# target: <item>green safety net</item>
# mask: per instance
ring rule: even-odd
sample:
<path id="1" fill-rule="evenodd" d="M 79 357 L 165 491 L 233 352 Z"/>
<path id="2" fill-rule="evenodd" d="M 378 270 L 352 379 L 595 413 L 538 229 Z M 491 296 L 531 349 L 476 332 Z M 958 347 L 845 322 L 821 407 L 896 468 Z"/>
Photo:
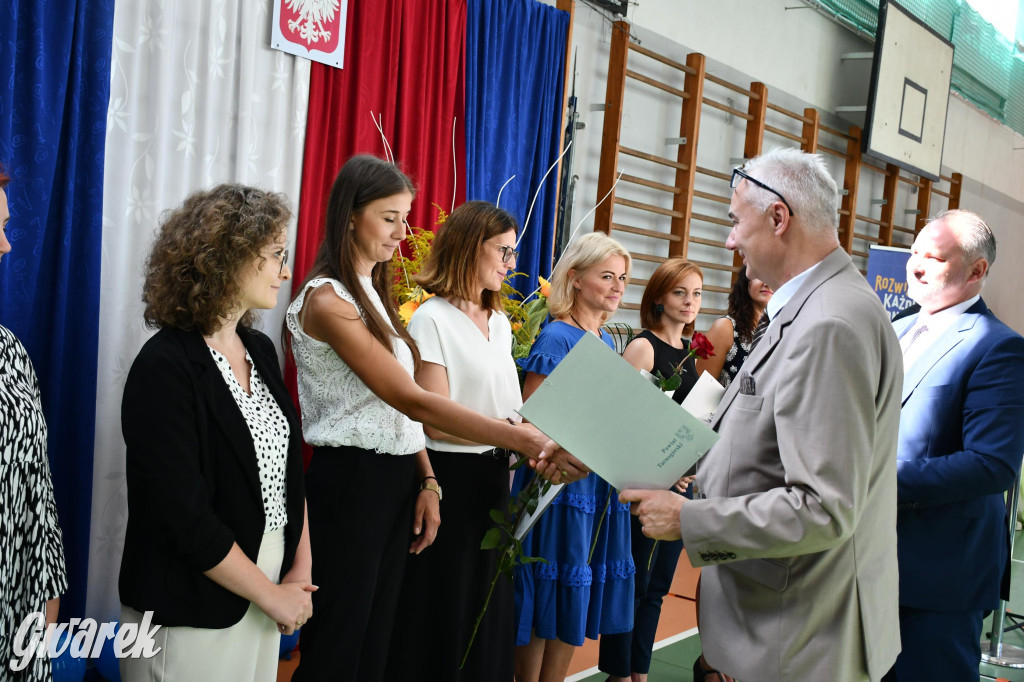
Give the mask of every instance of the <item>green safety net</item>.
<path id="1" fill-rule="evenodd" d="M 951 87 L 967 99 L 1019 133 L 1024 134 L 1024 53 L 1021 46 L 1008 39 L 999 32 L 964 0 L 899 0 L 901 5 L 955 45 Z M 859 30 L 872 35 L 877 35 L 878 0 L 815 0 L 819 5 Z"/>

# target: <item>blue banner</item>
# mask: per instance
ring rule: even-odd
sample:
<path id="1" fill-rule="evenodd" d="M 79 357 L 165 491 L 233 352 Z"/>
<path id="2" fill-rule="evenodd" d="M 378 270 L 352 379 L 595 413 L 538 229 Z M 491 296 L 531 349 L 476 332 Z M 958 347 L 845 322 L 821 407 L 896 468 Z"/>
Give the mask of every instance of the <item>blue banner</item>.
<path id="1" fill-rule="evenodd" d="M 915 303 L 907 295 L 907 281 L 906 266 L 910 253 L 910 249 L 882 246 L 870 246 L 866 279 L 878 296 L 892 319 L 899 313 Z"/>

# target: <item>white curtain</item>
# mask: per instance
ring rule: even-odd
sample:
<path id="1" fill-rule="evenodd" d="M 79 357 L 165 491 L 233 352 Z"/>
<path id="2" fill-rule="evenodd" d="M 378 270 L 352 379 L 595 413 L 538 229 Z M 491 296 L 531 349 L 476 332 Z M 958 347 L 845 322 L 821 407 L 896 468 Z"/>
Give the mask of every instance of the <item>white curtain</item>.
<path id="1" fill-rule="evenodd" d="M 180 204 L 189 192 L 223 182 L 239 182 L 286 193 L 297 213 L 309 86 L 309 62 L 269 48 L 272 0 L 118 0 L 115 11 L 105 166 L 100 324 L 94 469 L 87 615 L 104 620 L 118 619 L 117 583 L 127 512 L 120 406 L 124 380 L 136 354 L 152 333 L 143 324 L 141 297 L 142 270 L 161 212 Z M 288 287 L 284 287 L 277 309 L 264 313 L 262 327 L 278 343 Z M 289 243 L 294 243 L 295 221 L 289 226 Z"/>

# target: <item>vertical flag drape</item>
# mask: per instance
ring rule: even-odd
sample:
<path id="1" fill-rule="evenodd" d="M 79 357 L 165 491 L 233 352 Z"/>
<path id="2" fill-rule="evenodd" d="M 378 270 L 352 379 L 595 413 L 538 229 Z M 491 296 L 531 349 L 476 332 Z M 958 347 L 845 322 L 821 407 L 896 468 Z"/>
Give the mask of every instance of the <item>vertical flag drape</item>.
<path id="1" fill-rule="evenodd" d="M 439 0 L 425 3 L 416 0 L 376 0 L 372 2 L 350 2 L 344 70 L 317 64 L 312 66 L 298 234 L 296 245 L 296 285 L 307 275 L 322 236 L 327 197 L 338 170 L 355 153 L 369 153 L 384 157 L 384 147 L 370 114 L 378 115 L 397 162 L 415 182 L 418 191 L 410 220 L 411 225 L 432 228 L 436 217 L 435 203 L 450 212 L 454 193 L 457 206 L 465 197 L 463 52 L 465 31 L 465 0 Z M 455 131 L 455 148 L 453 156 L 453 123 Z"/>
<path id="2" fill-rule="evenodd" d="M 309 62 L 270 48 L 267 43 L 268 25 L 272 16 L 272 0 L 208 0 L 199 13 L 193 0 L 118 0 L 114 20 L 113 59 L 104 66 L 111 85 L 106 147 L 107 175 L 103 193 L 103 265 L 101 282 L 100 347 L 96 363 L 97 385 L 95 457 L 87 613 L 102 620 L 119 619 L 117 582 L 126 521 L 125 447 L 121 431 L 120 412 L 124 381 L 138 351 L 154 331 L 144 326 L 142 296 L 144 265 L 162 213 L 181 204 L 189 193 L 224 182 L 235 182 L 286 193 L 294 210 L 298 196 L 309 79 Z M 261 313 L 262 327 L 272 339 L 279 339 L 287 292 L 280 293 L 277 309 Z M 289 240 L 294 236 L 294 223 L 289 226 Z"/>
<path id="3" fill-rule="evenodd" d="M 553 249 L 557 169 L 541 184 L 542 177 L 560 153 L 564 60 L 569 20 L 569 14 L 534 0 L 468 0 L 466 63 L 467 198 L 494 201 L 507 178 L 516 175 L 501 194 L 501 205 L 520 221 L 524 233 L 517 270 L 526 274 L 526 281 L 519 277 L 513 285 L 525 294 L 536 288 L 536 276 L 549 276 Z M 537 188 L 541 187 L 528 224 L 523 224 Z"/>
<path id="4" fill-rule="evenodd" d="M 333 180 L 346 160 L 354 154 L 367 153 L 385 157 L 384 143 L 373 121 L 377 116 L 397 164 L 412 178 L 418 192 L 408 221 L 415 227 L 433 228 L 438 213 L 433 203 L 447 211 L 465 200 L 464 44 L 466 0 L 439 0 L 430 3 L 413 0 L 376 0 L 372 2 L 349 2 L 344 68 L 340 70 L 320 64 L 312 64 L 293 287 L 297 287 L 308 274 L 323 234 L 327 200 Z M 285 378 L 293 397 L 298 396 L 294 368 L 289 361 Z M 307 464 L 312 452 L 307 446 L 304 454 Z"/>
<path id="5" fill-rule="evenodd" d="M 501 202 L 522 221 L 541 176 L 558 155 L 562 72 L 568 16 L 534 0 L 378 0 L 350 2 L 344 71 L 272 52 L 265 43 L 271 1 L 210 0 L 198 14 L 185 0 L 120 0 L 89 0 L 70 0 L 58 11 L 46 0 L 8 0 L 0 4 L 0 158 L 13 180 L 8 189 L 12 218 L 7 231 L 15 251 L 0 262 L 0 320 L 25 342 L 39 375 L 50 435 L 49 450 L 71 584 L 63 603 L 69 614 L 117 618 L 116 579 L 126 511 L 119 415 L 121 385 L 136 352 L 151 332 L 142 325 L 140 297 L 144 260 L 161 212 L 180 203 L 189 191 L 224 181 L 240 181 L 287 193 L 298 208 L 294 246 L 296 282 L 306 275 L 322 234 L 326 198 L 337 171 L 349 156 L 363 152 L 384 156 L 384 148 L 370 112 L 376 113 L 396 159 L 419 187 L 410 223 L 433 229 L 439 206 L 446 212 L 469 197 L 493 200 L 507 176 L 518 175 Z M 543 186 L 527 230 L 520 267 L 533 278 L 549 272 L 556 178 L 553 173 Z M 264 328 L 275 338 L 283 312 L 267 313 Z"/>
<path id="6" fill-rule="evenodd" d="M 13 181 L 7 188 L 11 217 L 7 230 L 14 251 L 0 263 L 0 322 L 17 334 L 28 350 L 38 375 L 49 434 L 49 455 L 69 577 L 69 591 L 61 600 L 64 613 L 82 613 L 86 591 L 93 454 L 105 128 L 110 80 L 109 67 L 114 0 L 80 0 L 61 3 L 59 12 L 48 0 L 7 0 L 0 8 L 0 120 L 0 157 Z"/>

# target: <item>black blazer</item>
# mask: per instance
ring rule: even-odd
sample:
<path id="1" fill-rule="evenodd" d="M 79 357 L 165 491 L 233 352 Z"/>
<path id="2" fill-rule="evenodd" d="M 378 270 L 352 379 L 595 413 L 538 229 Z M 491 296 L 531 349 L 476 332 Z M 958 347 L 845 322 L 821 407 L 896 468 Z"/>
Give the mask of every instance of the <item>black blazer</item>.
<path id="1" fill-rule="evenodd" d="M 164 328 L 146 343 L 134 361 L 125 384 L 121 411 L 123 435 L 127 448 L 128 521 L 119 580 L 120 602 L 141 612 L 154 610 L 154 624 L 224 629 L 240 621 L 250 603 L 202 574 L 225 559 L 234 542 L 255 563 L 266 524 L 256 454 L 248 426 L 200 333 Z M 282 576 L 292 565 L 304 522 L 304 493 L 300 422 L 282 379 L 273 343 L 263 333 L 239 327 L 238 332 L 257 370 L 291 424 L 286 476 L 287 524 Z"/>

